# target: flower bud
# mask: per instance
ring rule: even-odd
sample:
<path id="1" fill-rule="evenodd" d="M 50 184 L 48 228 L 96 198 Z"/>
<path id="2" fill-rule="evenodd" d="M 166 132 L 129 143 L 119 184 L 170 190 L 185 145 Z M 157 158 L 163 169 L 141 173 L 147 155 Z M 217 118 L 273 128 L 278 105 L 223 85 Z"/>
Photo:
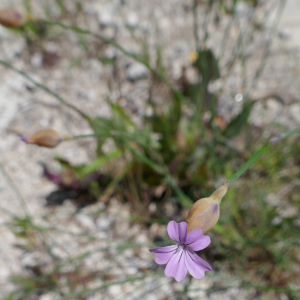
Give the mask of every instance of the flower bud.
<path id="1" fill-rule="evenodd" d="M 36 134 L 27 137 L 21 136 L 21 140 L 27 143 L 35 144 L 39 146 L 44 147 L 52 148 L 57 146 L 62 140 L 62 139 L 59 134 L 55 131 L 51 129 L 46 129 L 38 131 Z"/>
<path id="2" fill-rule="evenodd" d="M 7 9 L 0 10 L 0 24 L 6 27 L 11 28 L 19 28 L 23 27 L 27 20 L 26 16 L 25 15 L 20 13 L 16 10 L 12 8 L 5 8 Z"/>
<path id="3" fill-rule="evenodd" d="M 201 229 L 204 234 L 215 226 L 219 218 L 220 212 L 220 208 L 219 206 L 222 199 L 227 192 L 230 186 L 230 182 L 226 182 L 226 183 L 216 190 L 211 196 L 207 198 L 203 198 L 194 203 L 190 210 L 186 221 L 188 225 L 188 234 L 195 229 Z"/>

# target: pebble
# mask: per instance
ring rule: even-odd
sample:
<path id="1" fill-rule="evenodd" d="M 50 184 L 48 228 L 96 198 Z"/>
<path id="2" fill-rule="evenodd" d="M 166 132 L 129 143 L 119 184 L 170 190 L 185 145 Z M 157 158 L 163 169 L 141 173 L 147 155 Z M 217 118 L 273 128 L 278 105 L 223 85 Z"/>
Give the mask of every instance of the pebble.
<path id="1" fill-rule="evenodd" d="M 133 82 L 138 80 L 147 78 L 148 74 L 148 72 L 147 68 L 143 65 L 139 63 L 133 63 L 127 68 L 126 72 L 127 74 L 127 79 Z"/>
<path id="2" fill-rule="evenodd" d="M 31 58 L 31 63 L 34 68 L 40 68 L 42 65 L 43 61 L 43 57 L 41 53 L 37 52 L 33 54 Z"/>
<path id="3" fill-rule="evenodd" d="M 39 295 L 39 300 L 54 300 L 53 294 L 45 294 L 40 296 Z"/>
<path id="4" fill-rule="evenodd" d="M 14 118 L 17 112 L 18 107 L 17 103 L 18 102 L 11 98 L 13 97 L 7 97 L 8 93 L 7 95 L 5 91 L 1 91 L 0 89 L 0 131 L 4 129 L 9 126 L 9 125 Z M 10 101 L 7 100 L 9 99 Z"/>
<path id="5" fill-rule="evenodd" d="M 111 296 L 115 297 L 119 297 L 122 293 L 122 289 L 120 285 L 114 285 L 109 287 L 108 288 L 108 292 Z"/>
<path id="6" fill-rule="evenodd" d="M 300 104 L 296 103 L 289 106 L 289 114 L 290 114 L 292 119 L 297 127 L 299 126 L 300 122 Z"/>
<path id="7" fill-rule="evenodd" d="M 115 24 L 113 15 L 112 11 L 108 9 L 105 9 L 100 13 L 99 18 L 99 23 L 100 25 L 105 27 L 110 26 L 114 26 Z"/>
<path id="8" fill-rule="evenodd" d="M 247 14 L 250 8 L 248 4 L 245 2 L 237 2 L 235 6 L 235 11 L 238 15 L 243 16 Z"/>
<path id="9" fill-rule="evenodd" d="M 95 229 L 95 224 L 92 218 L 92 217 L 79 213 L 77 214 L 76 215 L 76 219 L 80 224 L 88 229 L 93 230 Z"/>
<path id="10" fill-rule="evenodd" d="M 101 216 L 97 219 L 96 223 L 99 229 L 105 231 L 109 230 L 111 226 L 113 221 L 114 221 L 114 216 L 110 215 L 108 216 Z"/>
<path id="11" fill-rule="evenodd" d="M 283 40 L 287 40 L 291 38 L 291 33 L 289 29 L 287 28 L 282 28 L 278 30 L 278 34 L 279 38 Z"/>
<path id="12" fill-rule="evenodd" d="M 139 20 L 138 16 L 134 13 L 129 13 L 128 17 L 127 18 L 127 25 L 133 28 L 137 28 L 138 24 L 139 24 Z"/>

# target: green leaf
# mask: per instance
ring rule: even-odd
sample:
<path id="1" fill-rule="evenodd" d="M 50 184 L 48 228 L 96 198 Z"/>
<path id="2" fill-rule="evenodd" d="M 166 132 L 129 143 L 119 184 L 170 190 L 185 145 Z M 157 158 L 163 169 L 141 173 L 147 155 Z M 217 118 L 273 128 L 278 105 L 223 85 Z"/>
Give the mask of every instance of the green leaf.
<path id="1" fill-rule="evenodd" d="M 81 178 L 83 178 L 88 175 L 95 172 L 101 167 L 111 160 L 118 158 L 122 156 L 122 152 L 120 150 L 116 150 L 106 154 L 108 155 L 98 157 L 89 164 L 86 165 L 81 168 L 80 173 L 79 173 Z"/>
<path id="2" fill-rule="evenodd" d="M 212 50 L 208 49 L 198 50 L 198 57 L 194 64 L 194 65 L 202 76 L 203 80 L 207 83 L 212 80 L 218 79 L 220 76 L 219 66 L 218 65 L 218 61 L 215 56 Z"/>
<path id="3" fill-rule="evenodd" d="M 243 127 L 247 124 L 249 115 L 250 115 L 253 105 L 253 103 L 248 101 L 245 101 L 241 113 L 236 116 L 229 124 L 225 130 L 223 131 L 222 135 L 226 136 L 228 138 L 233 138 L 238 135 Z"/>

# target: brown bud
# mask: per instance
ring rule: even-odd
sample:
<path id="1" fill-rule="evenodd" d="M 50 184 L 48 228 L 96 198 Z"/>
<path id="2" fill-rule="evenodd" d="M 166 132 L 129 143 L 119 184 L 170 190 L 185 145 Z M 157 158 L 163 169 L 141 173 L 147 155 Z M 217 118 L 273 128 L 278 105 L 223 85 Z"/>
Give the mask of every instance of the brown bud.
<path id="1" fill-rule="evenodd" d="M 23 27 L 27 20 L 27 18 L 24 14 L 20 13 L 16 10 L 12 8 L 5 8 L 7 9 L 0 10 L 0 24 L 6 27 L 11 28 L 19 28 Z"/>
<path id="2" fill-rule="evenodd" d="M 27 143 L 35 144 L 39 146 L 44 147 L 52 148 L 57 146 L 62 140 L 62 139 L 59 134 L 55 131 L 51 129 L 46 129 L 38 131 L 36 134 L 27 137 L 21 136 L 21 140 Z"/>
<path id="3" fill-rule="evenodd" d="M 186 221 L 188 226 L 188 233 L 198 228 L 202 230 L 203 234 L 213 228 L 217 222 L 219 218 L 220 212 L 220 208 L 219 206 L 222 199 L 230 187 L 230 183 L 226 181 L 226 183 L 216 190 L 211 196 L 207 198 L 203 198 L 194 203 L 190 210 Z"/>

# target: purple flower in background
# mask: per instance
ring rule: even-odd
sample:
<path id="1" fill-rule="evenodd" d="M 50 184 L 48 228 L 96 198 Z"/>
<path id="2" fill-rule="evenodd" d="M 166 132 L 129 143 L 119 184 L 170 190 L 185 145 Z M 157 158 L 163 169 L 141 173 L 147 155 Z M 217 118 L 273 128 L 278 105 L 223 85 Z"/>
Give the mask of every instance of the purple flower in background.
<path id="1" fill-rule="evenodd" d="M 198 256 L 194 251 L 198 251 L 207 247 L 211 243 L 210 237 L 203 234 L 201 229 L 196 229 L 188 234 L 187 222 L 176 223 L 175 221 L 170 221 L 167 227 L 168 234 L 171 239 L 177 243 L 176 245 L 156 248 L 148 250 L 155 255 L 155 262 L 158 264 L 167 264 L 165 271 L 165 275 L 168 277 L 174 277 L 176 281 L 180 282 L 185 278 L 187 271 L 196 279 L 202 279 L 205 275 L 205 271 L 211 271 L 210 265 Z"/>

